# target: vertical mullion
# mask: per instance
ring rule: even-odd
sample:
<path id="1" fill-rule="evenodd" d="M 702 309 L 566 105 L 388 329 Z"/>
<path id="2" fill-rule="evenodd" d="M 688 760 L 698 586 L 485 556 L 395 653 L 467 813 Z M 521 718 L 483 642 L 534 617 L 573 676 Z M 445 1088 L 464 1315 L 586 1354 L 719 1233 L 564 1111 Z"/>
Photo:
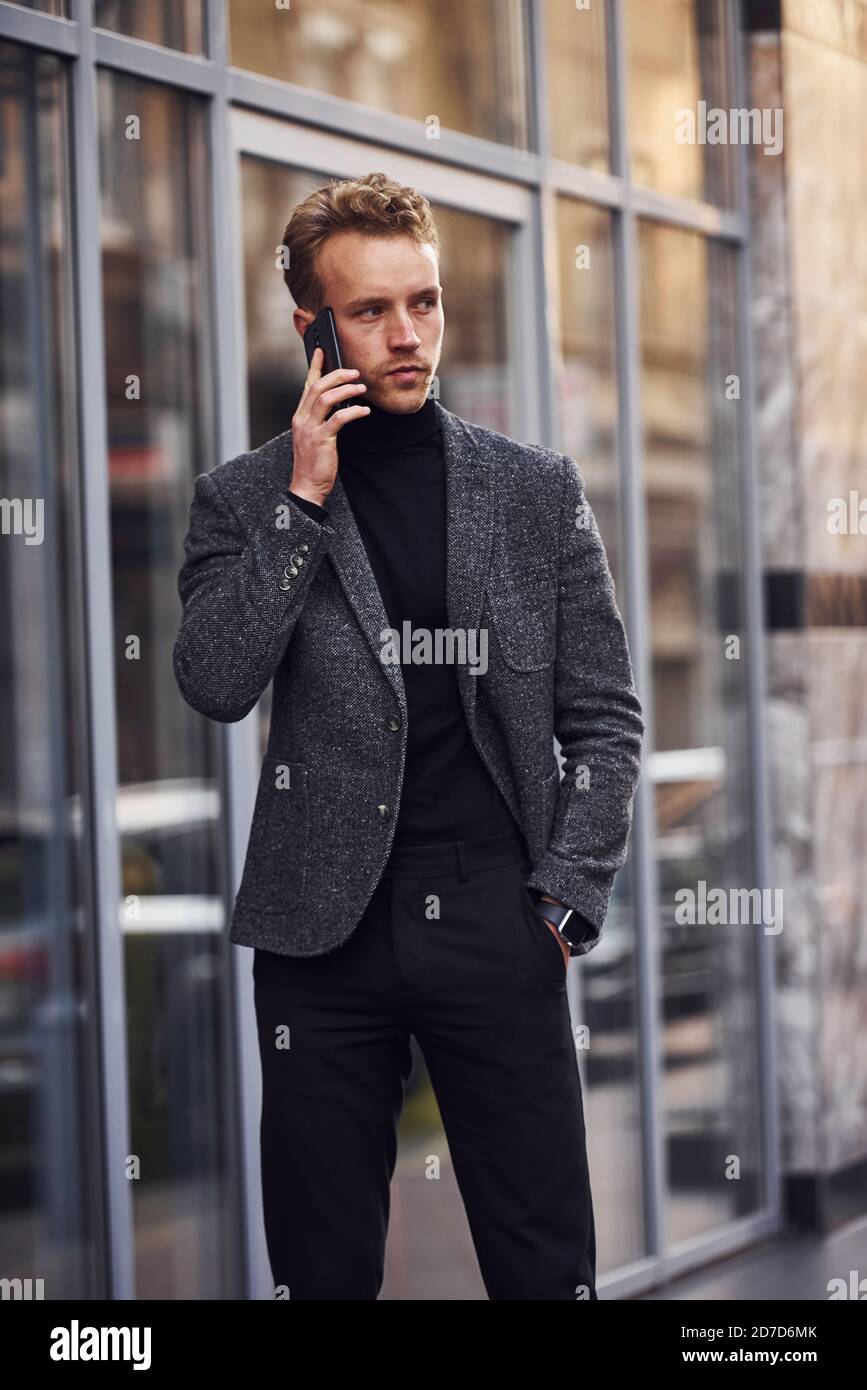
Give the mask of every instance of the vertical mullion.
<path id="1" fill-rule="evenodd" d="M 131 1184 L 125 1173 L 130 1137 L 124 944 L 120 915 L 121 885 L 117 809 L 118 788 L 116 702 L 112 640 L 113 622 L 110 497 L 108 479 L 107 417 L 100 224 L 100 195 L 96 68 L 92 0 L 72 0 L 72 18 L 78 22 L 79 52 L 71 67 L 73 182 L 72 202 L 77 359 L 80 363 L 80 444 L 84 574 L 88 708 L 88 775 L 93 813 L 97 1003 L 101 1038 L 100 1099 L 105 1179 L 108 1292 L 111 1299 L 135 1299 L 134 1228 Z"/>
<path id="2" fill-rule="evenodd" d="M 549 337 L 542 328 L 536 308 L 542 282 L 539 272 L 541 229 L 538 214 L 538 191 L 533 189 L 529 199 L 528 218 L 512 230 L 509 260 L 512 274 L 506 288 L 509 331 L 508 356 L 508 372 L 512 385 L 512 398 L 516 403 L 515 419 L 508 424 L 510 432 L 514 426 L 519 437 L 530 440 L 538 439 L 542 431 L 547 397 L 545 377 L 549 374 L 547 365 Z"/>
<path id="3" fill-rule="evenodd" d="M 213 254 L 210 267 L 214 321 L 217 462 L 236 456 L 249 447 L 239 152 L 233 141 L 227 75 L 229 60 L 228 8 L 226 0 L 206 0 L 206 41 L 209 58 L 214 65 L 215 89 L 209 104 L 210 202 Z M 231 946 L 229 956 L 233 1112 L 236 1122 L 232 1152 L 237 1158 L 244 1294 L 249 1299 L 273 1299 L 274 1293 L 264 1238 L 259 1147 L 261 1076 L 251 971 L 253 954 L 247 947 Z M 240 880 L 255 797 L 259 763 L 257 706 L 244 720 L 221 727 L 225 839 L 227 861 L 225 910 L 228 920 Z"/>
<path id="4" fill-rule="evenodd" d="M 531 81 L 533 88 L 533 105 L 538 153 L 540 157 L 541 180 L 536 195 L 535 217 L 538 229 L 539 258 L 535 273 L 538 309 L 537 316 L 543 340 L 540 345 L 539 359 L 542 365 L 541 404 L 544 415 L 544 432 L 541 436 L 548 445 L 562 451 L 563 441 L 557 383 L 562 365 L 561 291 L 559 269 L 559 230 L 557 214 L 558 193 L 550 178 L 550 115 L 547 96 L 549 90 L 545 36 L 544 0 L 530 0 Z M 580 1018 L 583 1007 L 583 972 L 570 969 L 567 973 L 567 993 L 572 1018 Z M 586 1064 L 582 1049 L 576 1048 L 576 1062 L 582 1074 L 582 1084 L 587 1092 Z M 559 742 L 555 737 L 555 755 L 561 763 Z"/>
<path id="5" fill-rule="evenodd" d="M 549 90 L 545 38 L 544 0 L 529 0 L 528 28 L 533 119 L 541 177 L 535 192 L 533 213 L 538 252 L 537 263 L 532 272 L 536 296 L 534 317 L 540 339 L 538 357 L 540 365 L 540 437 L 551 447 L 561 450 L 563 445 L 557 389 L 562 343 L 559 284 L 559 239 L 557 217 L 557 191 L 550 179 L 550 117 L 547 96 Z M 580 971 L 568 970 L 567 975 L 567 995 L 572 1018 L 581 1016 L 583 975 Z M 582 1050 L 576 1047 L 576 1063 L 582 1073 L 587 1072 Z M 554 749 L 557 762 L 561 763 L 559 743 L 555 736 Z M 585 1074 L 581 1079 L 586 1094 L 587 1080 Z"/>
<path id="6" fill-rule="evenodd" d="M 766 706 L 765 665 L 766 658 L 761 536 L 758 521 L 760 506 L 755 435 L 755 379 L 751 317 L 752 291 L 750 260 L 752 244 L 749 187 L 749 146 L 734 146 L 735 205 L 745 228 L 745 241 L 736 247 L 736 352 L 741 385 L 741 407 L 738 418 L 741 466 L 740 504 L 743 545 L 744 623 L 747 653 L 748 746 L 754 877 L 758 888 L 771 888 L 771 867 L 769 790 L 763 723 Z M 764 1182 L 763 1199 L 775 1221 L 780 1219 L 780 1164 L 779 1104 L 776 1057 L 774 965 L 771 939 L 760 931 L 757 944 L 759 1087 Z M 727 44 L 734 104 L 748 110 L 750 106 L 737 8 L 733 0 L 727 11 Z"/>
<path id="7" fill-rule="evenodd" d="M 554 345 L 559 339 L 556 331 L 558 322 L 554 291 L 556 259 L 556 220 L 554 214 L 554 191 L 549 181 L 550 135 L 546 94 L 548 89 L 544 34 L 543 0 L 527 0 L 528 78 L 531 95 L 531 128 L 535 151 L 539 157 L 540 181 L 533 189 L 533 237 L 535 244 L 536 264 L 532 271 L 533 302 L 529 307 L 538 337 L 538 437 L 550 446 L 556 446 L 558 437 L 555 374 L 553 359 Z"/>
<path id="8" fill-rule="evenodd" d="M 509 325 L 509 374 L 512 385 L 512 398 L 517 404 L 516 415 L 509 427 L 522 438 L 537 439 L 548 430 L 548 336 L 544 319 L 543 279 L 540 273 L 542 227 L 539 211 L 540 187 L 536 184 L 527 190 L 529 208 L 526 216 L 512 233 L 509 280 L 507 286 Z M 538 92 L 535 44 L 538 33 L 538 0 L 522 0 L 522 21 L 527 61 L 525 69 L 526 82 L 524 95 L 531 145 L 534 149 L 543 137 L 540 126 L 541 106 Z"/>
<path id="9" fill-rule="evenodd" d="M 665 1254 L 665 1165 L 659 1037 L 660 958 L 657 909 L 658 895 L 655 848 L 656 824 L 653 783 L 648 773 L 648 745 L 653 743 L 653 698 L 648 591 L 649 562 L 646 514 L 643 497 L 644 447 L 642 428 L 637 221 L 631 197 L 625 19 L 623 0 L 611 0 L 607 13 L 606 47 L 609 67 L 609 107 L 613 172 L 623 180 L 624 202 L 614 213 L 615 319 L 618 390 L 618 437 L 621 460 L 622 505 L 621 509 L 624 605 L 632 658 L 646 725 L 644 769 L 636 791 L 631 846 L 634 869 L 634 905 L 637 927 L 639 1069 L 641 1092 L 641 1126 L 645 1203 L 645 1237 L 649 1256 L 657 1260 Z"/>

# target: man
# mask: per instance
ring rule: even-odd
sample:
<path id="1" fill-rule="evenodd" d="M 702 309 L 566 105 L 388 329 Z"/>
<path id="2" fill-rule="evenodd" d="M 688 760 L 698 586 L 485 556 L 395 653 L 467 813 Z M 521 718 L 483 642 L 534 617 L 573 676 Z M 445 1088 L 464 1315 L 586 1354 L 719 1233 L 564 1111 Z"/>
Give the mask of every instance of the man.
<path id="1" fill-rule="evenodd" d="M 445 331 L 437 231 L 427 199 L 379 173 L 319 188 L 296 208 L 284 234 L 296 329 L 301 335 L 324 305 L 332 308 L 345 367 L 323 374 L 321 349 L 313 357 L 291 430 L 197 478 L 178 589 L 185 609 L 173 656 L 179 688 L 191 706 L 217 721 L 241 720 L 274 680 L 271 726 L 229 939 L 254 948 L 255 1001 L 263 1075 L 261 1138 L 264 1221 L 272 1273 L 281 1297 L 375 1300 L 381 1288 L 397 1128 L 415 1035 L 434 1086 L 485 1286 L 490 1299 L 595 1299 L 596 1248 L 580 1083 L 565 985 L 568 960 L 598 944 L 615 875 L 624 862 L 644 726 L 605 552 L 575 462 L 553 450 L 521 444 L 456 417 L 431 396 Z M 553 745 L 556 735 L 566 760 L 562 782 Z"/>

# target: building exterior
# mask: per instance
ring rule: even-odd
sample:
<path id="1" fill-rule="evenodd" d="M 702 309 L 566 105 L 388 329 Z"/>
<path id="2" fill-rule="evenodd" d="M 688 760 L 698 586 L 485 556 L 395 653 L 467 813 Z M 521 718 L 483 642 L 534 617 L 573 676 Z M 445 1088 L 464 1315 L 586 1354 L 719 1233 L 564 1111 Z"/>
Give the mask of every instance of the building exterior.
<path id="1" fill-rule="evenodd" d="M 569 984 L 586 1108 L 602 1292 L 634 1295 L 793 1223 L 824 1227 L 864 1208 L 867 1149 L 867 942 L 862 883 L 867 819 L 865 584 L 867 569 L 867 252 L 857 229 L 867 210 L 862 134 L 867 87 L 867 7 L 855 0 L 214 0 L 0 0 L 0 440 L 0 699 L 5 748 L 0 781 L 0 1277 L 44 1280 L 45 1298 L 271 1298 L 259 1209 L 257 1057 L 249 953 L 226 945 L 224 925 L 241 869 L 268 717 L 268 698 L 240 725 L 214 726 L 182 704 L 170 662 L 180 611 L 175 585 L 195 475 L 288 428 L 306 368 L 282 275 L 280 241 L 293 204 L 326 179 L 382 169 L 427 193 L 440 223 L 446 333 L 439 399 L 457 414 L 576 457 L 609 552 L 649 730 L 630 846 L 600 946 L 571 968 Z M 401 1126 L 384 1297 L 484 1298 L 432 1091 L 419 1053 Z"/>

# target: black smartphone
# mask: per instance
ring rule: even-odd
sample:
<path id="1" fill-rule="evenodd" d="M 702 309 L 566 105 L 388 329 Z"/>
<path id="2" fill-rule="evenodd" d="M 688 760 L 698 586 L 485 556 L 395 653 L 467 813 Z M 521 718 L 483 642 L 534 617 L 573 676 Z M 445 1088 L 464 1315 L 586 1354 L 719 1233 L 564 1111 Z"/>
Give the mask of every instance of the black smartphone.
<path id="1" fill-rule="evenodd" d="M 324 375 L 343 366 L 333 312 L 330 307 L 324 307 L 303 334 L 308 366 L 317 347 L 322 347 L 324 358 L 321 371 Z M 336 410 L 343 409 L 358 403 L 356 399 L 350 398 L 329 410 L 328 419 Z"/>

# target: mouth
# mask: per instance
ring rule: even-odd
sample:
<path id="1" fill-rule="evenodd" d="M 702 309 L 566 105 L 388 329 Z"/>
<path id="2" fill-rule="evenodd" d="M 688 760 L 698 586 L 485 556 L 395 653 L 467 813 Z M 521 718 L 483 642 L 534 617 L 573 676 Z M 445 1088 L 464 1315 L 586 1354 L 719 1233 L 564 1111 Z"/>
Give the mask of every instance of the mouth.
<path id="1" fill-rule="evenodd" d="M 389 372 L 387 375 L 398 380 L 412 380 L 423 375 L 423 369 L 418 367 L 402 367 Z"/>

